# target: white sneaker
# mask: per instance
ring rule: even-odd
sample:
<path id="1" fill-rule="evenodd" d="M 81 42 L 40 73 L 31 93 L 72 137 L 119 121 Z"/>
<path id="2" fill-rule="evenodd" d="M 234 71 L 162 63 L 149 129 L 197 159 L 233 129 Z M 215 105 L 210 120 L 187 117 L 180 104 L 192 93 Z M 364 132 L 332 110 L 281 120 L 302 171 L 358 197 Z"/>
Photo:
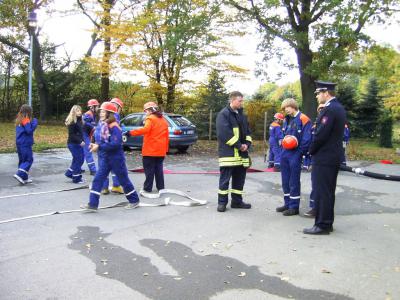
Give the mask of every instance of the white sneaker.
<path id="1" fill-rule="evenodd" d="M 92 207 L 87 204 L 83 204 L 79 206 L 81 207 L 80 208 L 84 210 L 84 212 L 97 212 L 98 210 L 98 208 L 96 207 Z"/>
<path id="2" fill-rule="evenodd" d="M 26 184 L 28 184 L 33 182 L 31 178 L 30 180 L 29 178 L 23 182 Z"/>
<path id="3" fill-rule="evenodd" d="M 16 174 L 12 176 L 20 183 L 24 185 L 25 183 L 25 182 L 21 177 Z"/>
<path id="4" fill-rule="evenodd" d="M 128 210 L 137 208 L 139 206 L 139 202 L 134 202 L 136 203 L 129 203 L 125 206 L 125 210 L 126 209 Z"/>

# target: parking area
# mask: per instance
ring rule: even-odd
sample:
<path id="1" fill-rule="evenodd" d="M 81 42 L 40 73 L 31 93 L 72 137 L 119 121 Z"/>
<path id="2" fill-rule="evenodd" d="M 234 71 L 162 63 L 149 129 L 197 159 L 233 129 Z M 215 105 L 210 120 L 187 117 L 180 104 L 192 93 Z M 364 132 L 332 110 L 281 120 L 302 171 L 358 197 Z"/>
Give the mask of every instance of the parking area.
<path id="1" fill-rule="evenodd" d="M 218 174 L 165 174 L 166 187 L 180 190 L 195 198 L 209 201 L 208 205 L 192 207 L 175 206 L 143 207 L 133 210 L 126 210 L 120 207 L 106 209 L 90 214 L 79 212 L 52 215 L 0 224 L 0 299 L 291 299 L 400 299 L 400 210 L 399 183 L 358 176 L 347 172 L 341 172 L 338 179 L 334 233 L 328 236 L 305 236 L 301 230 L 312 225 L 312 220 L 299 216 L 285 217 L 275 212 L 282 200 L 280 173 L 248 173 L 245 188 L 245 199 L 254 206 L 250 211 L 229 209 L 224 213 L 217 213 Z M 71 161 L 68 150 L 60 149 L 35 155 L 32 173 L 33 183 L 22 187 L 12 178 L 17 164 L 17 154 L 0 154 L 0 221 L 52 212 L 79 209 L 79 205 L 87 202 L 89 194 L 88 189 L 61 191 L 75 186 L 63 174 Z M 169 155 L 165 162 L 165 169 L 176 171 L 218 171 L 217 159 L 213 154 L 203 153 Z M 400 166 L 355 162 L 351 165 L 363 165 L 370 171 L 400 175 Z M 302 212 L 307 209 L 310 186 L 310 173 L 302 173 Z M 127 163 L 130 169 L 141 168 L 141 160 L 138 150 L 127 153 Z M 123 195 L 107 195 L 100 198 L 101 206 L 125 201 Z M 129 173 L 137 191 L 141 188 L 144 178 L 143 173 Z M 254 156 L 253 168 L 265 168 L 262 156 Z M 91 176 L 85 172 L 85 181 L 90 184 Z M 179 196 L 168 195 L 179 202 Z"/>

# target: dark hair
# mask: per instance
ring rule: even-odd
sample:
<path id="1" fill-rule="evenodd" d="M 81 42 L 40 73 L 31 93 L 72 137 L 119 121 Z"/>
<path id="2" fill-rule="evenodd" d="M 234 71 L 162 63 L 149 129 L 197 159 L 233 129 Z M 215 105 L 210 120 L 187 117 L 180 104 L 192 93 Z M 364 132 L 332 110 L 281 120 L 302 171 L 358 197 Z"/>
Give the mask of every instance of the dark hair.
<path id="1" fill-rule="evenodd" d="M 20 125 L 23 119 L 28 118 L 31 120 L 32 118 L 32 109 L 29 105 L 25 104 L 24 104 L 21 106 L 16 118 L 16 125 Z"/>
<path id="2" fill-rule="evenodd" d="M 116 120 L 114 113 L 107 111 L 106 112 L 106 120 L 105 120 L 107 124 L 110 124 L 117 121 Z"/>
<path id="3" fill-rule="evenodd" d="M 230 100 L 237 97 L 242 97 L 243 99 L 243 94 L 241 92 L 237 91 L 234 91 L 229 94 L 229 98 Z"/>

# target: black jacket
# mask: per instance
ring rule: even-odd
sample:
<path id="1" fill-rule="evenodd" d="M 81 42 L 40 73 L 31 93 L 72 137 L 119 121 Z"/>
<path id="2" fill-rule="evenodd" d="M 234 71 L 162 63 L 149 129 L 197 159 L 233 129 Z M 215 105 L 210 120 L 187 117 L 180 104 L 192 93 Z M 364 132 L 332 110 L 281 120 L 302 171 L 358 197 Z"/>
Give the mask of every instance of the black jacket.
<path id="1" fill-rule="evenodd" d="M 243 152 L 239 150 L 242 144 L 246 144 L 249 148 L 252 141 L 250 134 L 250 131 L 247 119 L 243 112 L 243 109 L 239 109 L 237 112 L 233 111 L 229 105 L 222 109 L 218 114 L 216 122 L 217 137 L 218 141 L 218 147 L 219 163 L 220 167 L 233 166 L 240 166 L 249 167 L 250 163 L 248 151 Z"/>
<path id="2" fill-rule="evenodd" d="M 68 126 L 68 138 L 67 143 L 76 144 L 81 144 L 81 143 L 83 140 L 83 129 L 82 117 L 78 117 L 76 123 L 72 123 L 69 125 Z"/>
<path id="3" fill-rule="evenodd" d="M 320 113 L 316 121 L 316 125 L 313 140 L 310 146 L 310 153 L 312 157 L 313 164 L 322 165 L 339 165 L 341 160 L 341 156 L 343 152 L 343 144 L 342 146 L 345 125 L 346 121 L 346 112 L 342 105 L 338 102 L 336 98 L 332 98 L 327 104 Z"/>

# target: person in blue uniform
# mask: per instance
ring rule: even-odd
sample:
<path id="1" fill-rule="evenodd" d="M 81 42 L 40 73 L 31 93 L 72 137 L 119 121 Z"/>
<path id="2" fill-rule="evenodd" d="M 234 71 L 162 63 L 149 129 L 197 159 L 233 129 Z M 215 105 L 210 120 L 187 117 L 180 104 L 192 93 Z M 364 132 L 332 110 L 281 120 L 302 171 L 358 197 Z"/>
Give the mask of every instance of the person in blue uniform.
<path id="1" fill-rule="evenodd" d="M 251 209 L 251 204 L 243 202 L 242 196 L 246 175 L 246 170 L 250 165 L 250 160 L 248 150 L 251 145 L 252 141 L 246 115 L 243 112 L 242 106 L 244 101 L 242 93 L 235 91 L 229 94 L 229 105 L 224 108 L 217 114 L 216 125 L 218 145 L 218 151 L 220 171 L 218 198 L 218 203 L 217 212 L 225 212 L 228 201 L 228 195 L 231 194 L 231 208 L 246 209 Z M 232 177 L 232 182 L 231 189 L 228 188 Z"/>
<path id="2" fill-rule="evenodd" d="M 282 149 L 281 144 L 283 137 L 281 126 L 285 116 L 281 113 L 276 113 L 274 116 L 274 120 L 271 124 L 269 128 L 269 147 L 270 147 L 269 151 L 268 168 L 274 168 L 275 171 L 280 171 L 280 158 Z"/>
<path id="3" fill-rule="evenodd" d="M 314 199 L 315 197 L 313 189 L 311 189 L 309 200 L 309 211 L 308 211 L 304 213 L 304 217 L 313 218 L 315 217 L 315 213 L 314 204 L 315 203 Z M 325 105 L 323 105 L 323 104 L 319 104 L 318 108 L 317 109 L 317 117 Z M 316 124 L 315 121 L 312 127 L 312 140 L 315 133 Z M 309 170 L 310 170 L 312 165 L 311 160 L 311 156 L 308 152 L 307 158 L 308 156 L 310 160 L 309 165 Z M 313 180 L 313 178 L 312 173 L 311 175 L 311 184 Z"/>
<path id="4" fill-rule="evenodd" d="M 297 102 L 291 98 L 283 100 L 281 108 L 285 111 L 286 115 L 283 125 L 284 140 L 286 136 L 294 136 L 297 141 L 297 146 L 292 149 L 286 149 L 283 146 L 281 157 L 281 171 L 282 185 L 284 196 L 284 205 L 276 208 L 276 212 L 282 212 L 284 216 L 291 216 L 299 214 L 300 193 L 301 187 L 300 181 L 302 157 L 307 153 L 311 140 L 311 130 L 312 124 L 309 117 L 299 111 Z"/>
<path id="5" fill-rule="evenodd" d="M 115 117 L 117 123 L 120 124 L 121 114 L 123 107 L 123 101 L 118 98 L 114 98 L 109 101 L 116 107 L 116 111 L 114 114 L 114 119 Z M 123 189 L 116 175 L 113 171 L 111 171 L 112 183 L 112 185 L 111 192 L 117 194 L 124 194 Z M 109 180 L 108 176 L 107 176 L 104 183 L 102 191 L 102 194 L 108 194 L 110 193 L 109 188 Z"/>
<path id="6" fill-rule="evenodd" d="M 333 231 L 334 213 L 335 195 L 336 183 L 344 147 L 342 146 L 344 130 L 346 121 L 346 114 L 345 110 L 335 97 L 335 83 L 319 81 L 316 81 L 316 97 L 319 104 L 324 104 L 324 107 L 317 118 L 314 137 L 309 150 L 312 157 L 312 188 L 314 192 L 315 208 L 315 221 L 313 227 L 304 229 L 302 233 L 317 235 L 324 234 L 328 234 Z"/>
<path id="7" fill-rule="evenodd" d="M 125 208 L 128 209 L 132 209 L 138 207 L 139 201 L 139 196 L 128 176 L 128 173 L 126 165 L 125 156 L 122 145 L 122 131 L 118 123 L 115 118 L 115 114 L 117 111 L 116 106 L 109 102 L 103 102 L 100 108 L 100 130 L 96 130 L 96 135 L 100 135 L 94 138 L 99 143 L 91 143 L 89 147 L 92 152 L 98 152 L 99 160 L 98 169 L 92 183 L 89 198 L 89 203 L 86 205 L 82 205 L 81 208 L 90 211 L 95 211 L 98 209 L 101 189 L 106 178 L 111 170 L 115 174 L 122 186 L 125 195 L 129 203 Z"/>
<path id="8" fill-rule="evenodd" d="M 84 156 L 90 172 L 90 175 L 95 175 L 96 171 L 96 166 L 92 154 L 89 150 L 90 141 L 93 134 L 94 129 L 96 125 L 96 115 L 99 103 L 96 99 L 90 99 L 87 104 L 89 110 L 83 114 L 83 135 L 85 144 L 83 148 L 84 150 Z"/>
<path id="9" fill-rule="evenodd" d="M 65 121 L 65 125 L 67 126 L 68 130 L 68 135 L 67 146 L 71 153 L 72 157 L 72 161 L 70 166 L 65 173 L 65 177 L 71 178 L 73 183 L 83 183 L 82 176 L 82 166 L 84 162 L 84 149 L 83 151 L 84 144 L 83 133 L 82 110 L 79 105 L 75 105 L 71 108 L 70 112 Z"/>
<path id="10" fill-rule="evenodd" d="M 29 172 L 31 167 L 33 163 L 33 154 L 32 147 L 34 143 L 34 132 L 37 127 L 38 123 L 37 119 L 32 117 L 32 108 L 28 105 L 24 104 L 21 107 L 17 115 L 16 122 L 16 146 L 19 160 L 17 173 L 13 176 L 18 182 L 22 184 L 31 183 L 32 181 L 29 177 Z"/>
<path id="11" fill-rule="evenodd" d="M 341 165 L 342 165 L 346 166 L 347 164 L 346 153 L 346 149 L 349 143 L 350 135 L 350 130 L 348 125 L 346 122 L 345 126 L 343 140 L 343 152 L 341 160 Z"/>

